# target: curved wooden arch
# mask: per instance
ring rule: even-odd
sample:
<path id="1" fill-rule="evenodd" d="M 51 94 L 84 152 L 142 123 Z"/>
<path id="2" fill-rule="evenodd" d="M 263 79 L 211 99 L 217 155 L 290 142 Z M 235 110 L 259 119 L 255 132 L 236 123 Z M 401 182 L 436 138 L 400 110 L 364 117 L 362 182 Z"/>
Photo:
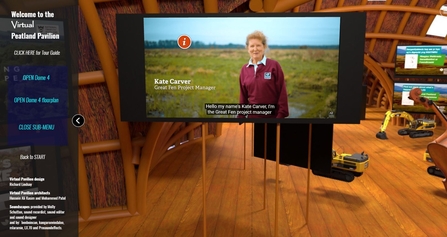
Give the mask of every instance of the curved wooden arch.
<path id="1" fill-rule="evenodd" d="M 159 145 L 159 140 L 161 136 L 162 132 L 166 132 L 169 128 L 166 123 L 152 123 L 151 128 L 148 133 L 146 137 L 145 144 L 143 145 L 142 152 L 141 156 L 146 158 L 145 159 L 141 159 L 140 164 L 138 171 L 137 184 L 137 206 L 140 214 L 146 214 L 146 198 L 145 200 L 147 189 L 147 181 L 149 174 L 151 163 L 154 156 L 157 150 L 157 146 Z"/>
<path id="2" fill-rule="evenodd" d="M 383 39 L 398 40 L 402 40 L 419 42 L 433 44 L 440 45 L 447 44 L 447 40 L 436 38 L 427 37 L 412 35 L 408 35 L 392 33 L 366 33 L 364 38 L 377 39 Z"/>
<path id="3" fill-rule="evenodd" d="M 119 90 L 117 69 L 115 68 L 111 52 L 95 3 L 100 2 L 106 2 L 111 0 L 79 0 L 80 9 L 84 16 L 103 70 L 79 73 L 79 86 L 101 83 L 105 83 L 109 92 L 118 133 L 118 139 L 94 142 L 83 143 L 79 140 L 78 154 L 79 176 L 79 222 L 130 216 L 144 212 L 145 203 L 142 203 L 146 194 L 147 178 L 151 169 L 166 156 L 183 148 L 212 137 L 219 136 L 221 127 L 217 124 L 215 134 L 208 135 L 207 127 L 200 138 L 195 137 L 194 132 L 203 123 L 194 123 L 186 124 L 181 122 L 175 123 L 152 123 L 146 137 L 137 137 L 132 139 L 130 134 L 129 123 L 121 122 L 120 115 Z M 111 151 L 121 151 L 123 163 L 126 190 L 127 206 L 99 208 L 92 211 L 86 166 L 84 155 Z M 146 13 L 159 13 L 159 8 L 157 0 L 142 0 L 143 5 Z M 206 12 L 217 12 L 217 0 L 206 0 Z M 139 165 L 139 171 L 136 177 L 134 165 Z M 188 140 L 183 140 L 186 135 Z"/>
<path id="4" fill-rule="evenodd" d="M 392 81 L 383 69 L 376 61 L 367 54 L 365 54 L 364 61 L 364 65 L 375 75 L 376 75 L 382 84 L 385 91 L 386 96 L 387 100 L 390 103 L 386 106 L 389 107 L 386 109 L 390 109 L 393 93 L 393 86 Z M 373 94 L 369 95 L 369 98 L 372 98 Z M 375 106 L 380 107 L 380 105 L 378 104 Z M 379 103 L 380 100 L 378 98 L 378 103 Z M 370 92 L 373 93 L 373 91 Z"/>
<path id="5" fill-rule="evenodd" d="M 444 39 L 424 36 L 427 30 L 428 30 L 429 22 L 426 23 L 420 35 L 411 35 L 403 34 L 404 28 L 409 18 L 411 13 L 425 14 L 430 16 L 429 20 L 432 21 L 435 15 L 439 14 L 439 10 L 431 8 L 416 7 L 417 1 L 412 0 L 409 6 L 399 5 L 391 5 L 390 1 L 385 2 L 383 5 L 368 5 L 346 6 L 319 10 L 315 12 L 362 12 L 381 11 L 381 14 L 378 19 L 374 32 L 367 32 L 364 37 L 371 40 L 369 50 L 373 51 L 374 46 L 377 39 L 392 40 L 392 45 L 388 55 L 386 62 L 377 61 L 365 54 L 364 64 L 378 79 L 383 88 L 379 92 L 377 100 L 376 107 L 381 107 L 381 97 L 384 96 L 387 104 L 383 105 L 388 109 L 391 109 L 392 103 L 393 81 L 385 71 L 385 68 L 394 68 L 394 63 L 391 62 L 394 59 L 395 49 L 399 41 L 406 41 L 415 42 L 419 44 L 423 43 L 439 45 L 443 45 L 447 44 L 447 37 Z M 402 18 L 396 33 L 379 33 L 380 29 L 384 22 L 386 12 L 403 12 L 405 13 Z M 369 102 L 372 102 L 372 98 L 376 90 L 372 89 L 369 95 Z M 437 9 L 443 4 L 442 1 L 438 1 Z M 378 85 L 374 83 L 374 88 Z"/>
<path id="6" fill-rule="evenodd" d="M 440 13 L 439 10 L 438 10 L 431 8 L 419 7 L 415 6 L 397 5 L 357 5 L 355 6 L 346 6 L 334 8 L 319 10 L 315 12 L 350 12 L 373 11 L 391 11 L 404 12 L 419 13 L 432 15 L 436 15 Z"/>
<path id="7" fill-rule="evenodd" d="M 128 122 L 121 122 L 118 77 L 111 52 L 107 40 L 106 35 L 102 26 L 101 21 L 94 2 L 90 0 L 79 0 L 79 5 L 82 12 L 83 12 L 96 49 L 103 69 L 105 80 L 109 93 L 114 96 L 110 96 L 112 104 L 113 112 L 118 132 L 119 139 L 123 162 L 125 177 L 126 177 L 125 181 L 127 201 L 127 207 L 128 211 L 132 216 L 136 211 L 136 199 L 135 195 L 136 191 L 136 180 L 134 174 L 134 169 L 131 156 L 132 152 L 131 137 Z M 79 203 L 87 202 L 84 196 L 79 196 Z M 81 208 L 87 205 L 80 205 Z"/>
<path id="8" fill-rule="evenodd" d="M 201 126 L 202 126 L 202 123 L 192 123 L 183 128 L 179 131 L 181 123 L 164 122 L 166 123 L 151 123 L 151 128 L 148 133 L 142 146 L 141 157 L 138 170 L 137 183 L 137 207 L 139 215 L 147 212 L 146 204 L 146 200 L 148 177 L 152 168 L 161 160 L 168 155 L 179 151 L 179 148 L 168 150 L 171 145 L 181 137 Z M 214 137 L 213 135 L 209 135 L 207 131 L 203 131 L 201 137 L 195 139 L 187 142 L 188 143 L 177 145 L 185 147 L 200 142 L 204 139 L 208 139 Z"/>

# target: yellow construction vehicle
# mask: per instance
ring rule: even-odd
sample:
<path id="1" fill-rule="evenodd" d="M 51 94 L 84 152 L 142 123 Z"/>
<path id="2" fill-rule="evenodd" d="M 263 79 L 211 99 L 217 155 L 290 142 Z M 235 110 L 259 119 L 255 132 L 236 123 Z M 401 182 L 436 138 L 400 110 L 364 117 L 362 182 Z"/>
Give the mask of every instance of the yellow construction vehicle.
<path id="1" fill-rule="evenodd" d="M 369 165 L 369 159 L 368 155 L 363 152 L 361 153 L 356 153 L 352 154 L 344 153 L 338 154 L 334 149 L 333 152 L 332 168 L 345 170 L 350 172 L 354 174 L 353 175 L 357 177 L 361 176 L 366 169 Z"/>
<path id="2" fill-rule="evenodd" d="M 316 175 L 325 177 L 346 182 L 351 182 L 357 177 L 361 176 L 366 169 L 369 165 L 369 159 L 368 155 L 363 152 L 361 153 L 356 153 L 352 154 L 344 153 L 338 154 L 334 149 L 332 152 L 333 157 L 332 162 L 332 168 L 330 173 L 323 173 L 312 169 L 313 174 Z"/>
<path id="3" fill-rule="evenodd" d="M 407 135 L 411 138 L 415 138 L 428 137 L 433 136 L 434 132 L 432 131 L 436 128 L 436 123 L 434 120 L 424 119 L 426 118 L 420 119 L 415 119 L 408 113 L 404 111 L 391 110 L 386 112 L 384 119 L 381 126 L 380 131 L 376 134 L 376 138 L 382 139 L 383 140 L 388 139 L 385 131 L 392 117 L 401 117 L 406 119 L 407 123 L 405 128 L 398 130 L 398 134 L 403 136 Z"/>

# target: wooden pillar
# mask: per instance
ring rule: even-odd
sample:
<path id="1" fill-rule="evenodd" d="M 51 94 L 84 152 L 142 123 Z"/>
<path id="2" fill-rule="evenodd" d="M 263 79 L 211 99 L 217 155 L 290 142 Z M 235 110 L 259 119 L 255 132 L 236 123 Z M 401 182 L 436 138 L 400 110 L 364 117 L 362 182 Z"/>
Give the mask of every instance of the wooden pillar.
<path id="1" fill-rule="evenodd" d="M 292 9 L 298 6 L 311 1 L 312 0 L 278 0 L 273 12 L 284 12 Z"/>
<path id="2" fill-rule="evenodd" d="M 205 13 L 218 13 L 218 1 L 216 0 L 204 0 L 204 7 Z"/>
<path id="3" fill-rule="evenodd" d="M 160 13 L 159 6 L 157 0 L 144 0 L 142 1 L 143 3 L 144 9 L 146 13 Z"/>

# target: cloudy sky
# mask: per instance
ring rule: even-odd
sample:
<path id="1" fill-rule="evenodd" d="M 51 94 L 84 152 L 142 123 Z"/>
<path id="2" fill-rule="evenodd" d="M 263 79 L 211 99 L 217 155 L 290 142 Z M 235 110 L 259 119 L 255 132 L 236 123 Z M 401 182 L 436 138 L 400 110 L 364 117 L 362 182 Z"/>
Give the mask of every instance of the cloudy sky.
<path id="1" fill-rule="evenodd" d="M 340 18 L 336 17 L 235 17 L 191 17 L 179 18 L 155 17 L 144 18 L 144 30 L 145 40 L 151 41 L 166 40 L 177 40 L 180 35 L 188 35 L 194 41 L 201 41 L 205 43 L 227 44 L 231 43 L 236 44 L 245 44 L 245 39 L 248 34 L 256 30 L 262 31 L 267 37 L 269 45 L 339 45 L 340 29 Z"/>

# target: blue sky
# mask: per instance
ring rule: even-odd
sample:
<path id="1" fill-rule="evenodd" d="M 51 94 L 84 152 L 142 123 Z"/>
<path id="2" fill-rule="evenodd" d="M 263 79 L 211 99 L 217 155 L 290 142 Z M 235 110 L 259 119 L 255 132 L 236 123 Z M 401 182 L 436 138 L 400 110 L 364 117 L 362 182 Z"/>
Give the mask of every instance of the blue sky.
<path id="1" fill-rule="evenodd" d="M 340 19 L 337 17 L 230 17 L 197 17 L 179 18 L 157 17 L 144 18 L 144 34 L 145 40 L 153 41 L 164 40 L 177 40 L 180 35 L 186 34 L 194 41 L 201 41 L 205 43 L 228 44 L 228 43 L 239 44 L 245 44 L 246 36 L 256 30 L 262 31 L 267 37 L 267 43 L 271 45 L 339 45 L 339 39 Z"/>

